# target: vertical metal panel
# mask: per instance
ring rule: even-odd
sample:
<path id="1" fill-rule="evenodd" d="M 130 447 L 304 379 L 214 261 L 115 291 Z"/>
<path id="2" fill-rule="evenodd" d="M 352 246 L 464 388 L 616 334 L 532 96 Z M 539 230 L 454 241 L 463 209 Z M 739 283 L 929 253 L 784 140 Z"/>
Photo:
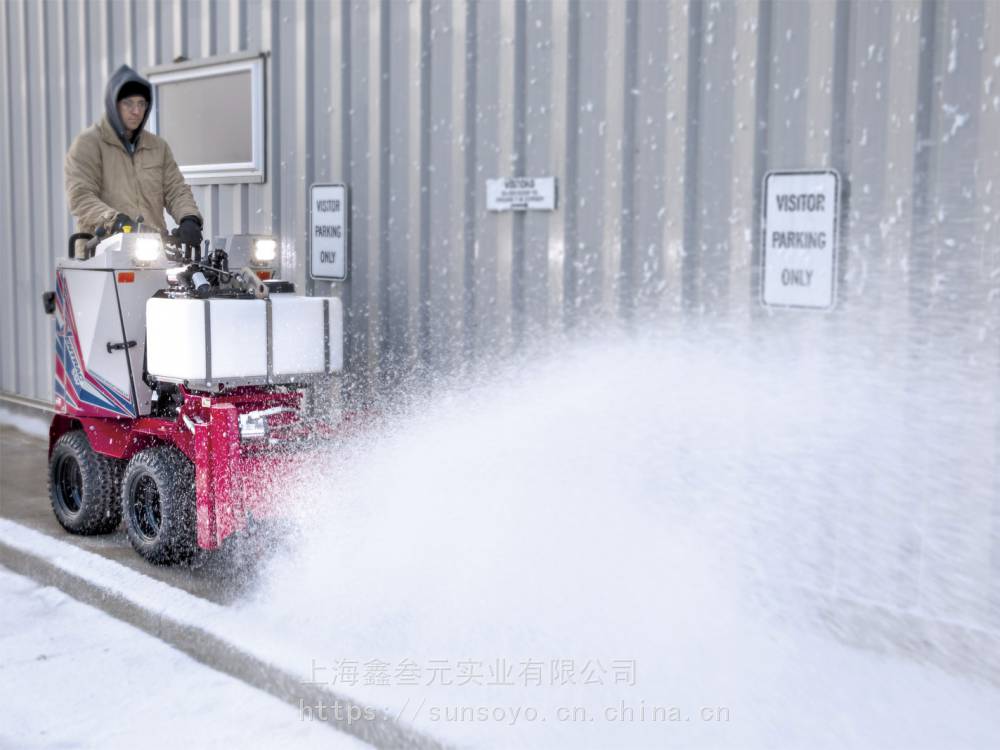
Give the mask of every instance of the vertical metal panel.
<path id="1" fill-rule="evenodd" d="M 17 375 L 15 303 L 12 286 L 7 280 L 14 278 L 14 235 L 16 208 L 13 201 L 17 178 L 13 169 L 13 153 L 15 146 L 13 123 L 14 112 L 21 100 L 14 90 L 15 65 L 11 53 L 12 18 L 15 9 L 13 3 L 5 3 L 0 8 L 0 39 L 3 43 L 3 52 L 0 57 L 0 152 L 4 168 L 0 173 L 0 187 L 7 198 L 0 202 L 0 240 L 4 246 L 0 252 L 0 276 L 4 280 L 0 302 L 0 385 L 6 391 L 18 391 Z"/>
<path id="2" fill-rule="evenodd" d="M 631 156 L 625 154 L 632 149 L 633 130 L 629 126 L 634 119 L 635 102 L 634 87 L 634 40 L 630 34 L 634 26 L 635 4 L 630 2 L 608 4 L 605 22 L 604 76 L 602 81 L 595 81 L 605 90 L 605 102 L 598 128 L 599 135 L 603 138 L 603 162 L 601 169 L 605 190 L 601 214 L 605 216 L 602 240 L 599 245 L 601 254 L 600 275 L 601 281 L 598 307 L 602 315 L 613 317 L 619 305 L 618 293 L 623 253 L 624 226 L 629 222 L 631 206 L 625 199 L 632 191 L 625 188 L 625 176 L 633 167 Z"/>
<path id="3" fill-rule="evenodd" d="M 908 354 L 892 300 L 905 301 L 905 284 L 886 285 L 885 280 L 903 278 L 899 268 L 887 273 L 886 259 L 890 257 L 892 237 L 887 231 L 888 199 L 897 213 L 908 200 L 912 186 L 912 174 L 905 166 L 912 158 L 912 141 L 897 154 L 903 165 L 896 165 L 891 155 L 892 113 L 903 113 L 902 105 L 913 111 L 913 88 L 899 87 L 890 98 L 887 85 L 902 60 L 909 60 L 912 69 L 901 74 L 911 82 L 914 78 L 913 34 L 907 36 L 908 30 L 918 27 L 913 16 L 904 18 L 897 13 L 904 7 L 883 2 L 849 6 L 844 38 L 838 40 L 849 52 L 845 60 L 835 46 L 834 76 L 842 65 L 845 88 L 849 82 L 852 95 L 832 96 L 834 108 L 846 103 L 839 120 L 835 108 L 830 145 L 833 150 L 833 165 L 840 169 L 848 187 L 847 208 L 843 224 L 842 283 L 844 305 L 864 315 L 873 329 L 881 329 L 886 348 L 866 363 L 877 369 L 880 357 L 893 356 L 903 362 Z M 880 520 L 884 533 L 878 534 L 875 523 L 866 528 L 843 521 L 836 534 L 842 547 L 856 550 L 856 554 L 841 556 L 833 585 L 842 596 L 875 596 L 898 608 L 912 608 L 918 603 L 920 567 L 912 563 L 920 545 L 920 533 L 912 519 L 919 518 L 927 498 L 916 490 L 892 504 L 863 508 L 852 497 L 842 512 L 846 518 L 863 510 Z M 913 421 L 912 414 L 886 411 L 885 423 L 896 435 L 886 448 L 895 452 L 901 464 L 909 459 L 904 425 Z M 869 496 L 878 497 L 891 490 L 891 480 L 875 466 L 861 466 L 856 479 L 868 487 Z M 892 587 L 873 593 L 873 581 L 892 581 Z M 910 13 L 919 12 L 919 6 L 910 5 Z"/>
<path id="4" fill-rule="evenodd" d="M 985 314 L 976 328 L 983 341 L 1000 342 L 1000 261 L 1000 242 L 995 241 L 1000 225 L 1000 140 L 995 136 L 1000 130 L 1000 3 L 986 3 L 986 16 L 983 28 L 983 54 L 984 67 L 982 97 L 979 113 L 982 118 L 979 149 L 980 159 L 976 188 L 981 207 L 978 219 L 981 243 L 978 249 L 981 260 L 981 277 L 984 282 Z M 991 569 L 987 577 L 992 584 L 989 600 L 992 607 L 992 624 L 1000 629 L 1000 548 L 994 544 Z M 1000 456 L 1000 377 L 994 385 L 992 421 L 995 427 L 991 440 L 981 447 L 992 457 Z M 1000 474 L 995 459 L 982 462 L 987 466 L 993 466 L 993 497 L 992 520 L 994 529 L 1000 528 Z M 1000 345 L 993 345 L 992 372 L 1000 372 Z"/>
<path id="5" fill-rule="evenodd" d="M 154 4 L 154 11 L 156 15 L 157 43 L 157 57 L 162 60 L 169 61 L 181 55 L 182 51 L 176 41 L 179 35 L 178 28 L 180 13 L 180 5 L 183 0 L 163 0 Z"/>
<path id="6" fill-rule="evenodd" d="M 211 219 L 205 223 L 213 238 L 246 231 L 247 218 L 245 214 L 244 195 L 248 190 L 248 186 L 238 185 L 212 186 Z M 245 50 L 246 26 L 246 4 L 238 0 L 228 0 L 224 3 L 212 3 L 214 33 L 211 44 L 217 55 L 229 54 Z"/>
<path id="7" fill-rule="evenodd" d="M 808 38 L 809 16 L 813 6 L 808 3 L 775 2 L 771 19 L 770 81 L 771 85 L 770 108 L 768 119 L 770 166 L 774 169 L 799 166 L 804 163 L 806 132 L 806 109 L 810 96 L 819 94 L 811 84 L 809 77 L 809 55 Z"/>
<path id="8" fill-rule="evenodd" d="M 982 291 L 978 264 L 969 257 L 969 244 L 978 245 L 978 223 L 974 220 L 980 210 L 975 189 L 975 174 L 969 174 L 970 167 L 977 169 L 980 121 L 979 114 L 983 91 L 984 69 L 992 69 L 994 64 L 983 57 L 984 0 L 971 0 L 958 4 L 946 4 L 939 16 L 938 36 L 941 42 L 933 104 L 939 116 L 935 119 L 931 215 L 936 248 L 934 276 L 930 279 L 937 302 L 956 316 L 956 333 L 968 333 L 980 315 L 968 304 L 968 297 Z"/>
<path id="9" fill-rule="evenodd" d="M 99 23 L 102 33 L 106 35 L 105 50 L 106 48 L 105 68 L 109 73 L 117 67 L 115 61 L 129 59 L 128 52 L 129 41 L 125 5 L 113 2 L 113 0 L 104 0 L 99 7 L 100 19 Z"/>
<path id="10" fill-rule="evenodd" d="M 697 312 L 699 304 L 698 298 L 700 234 L 702 226 L 699 216 L 701 209 L 702 195 L 700 191 L 699 173 L 702 167 L 701 138 L 701 100 L 704 84 L 705 69 L 701 59 L 704 36 L 703 32 L 705 3 L 695 1 L 689 4 L 686 22 L 688 47 L 685 96 L 686 102 L 686 128 L 684 142 L 683 240 L 680 267 L 679 292 L 684 309 Z"/>
<path id="11" fill-rule="evenodd" d="M 691 191 L 686 181 L 686 158 L 689 126 L 687 82 L 690 63 L 689 46 L 690 36 L 688 19 L 691 3 L 681 3 L 668 5 L 667 37 L 663 52 L 666 58 L 667 76 L 666 116 L 663 122 L 651 124 L 665 130 L 662 168 L 665 175 L 665 193 L 662 250 L 663 270 L 660 278 L 667 292 L 660 307 L 663 314 L 670 314 L 680 309 L 682 302 L 682 272 L 685 253 L 686 197 Z"/>
<path id="12" fill-rule="evenodd" d="M 419 300 L 420 291 L 417 273 L 420 251 L 420 174 L 419 131 L 421 94 L 424 72 L 420 63 L 420 50 L 422 15 L 412 16 L 421 9 L 419 5 L 387 2 L 381 17 L 380 43 L 385 45 L 383 56 L 384 68 L 381 94 L 384 98 L 384 178 L 379 186 L 385 206 L 381 270 L 385 273 L 382 282 L 384 325 L 383 357 L 380 363 L 387 387 L 396 386 L 399 377 L 412 366 L 416 338 L 413 311 Z"/>
<path id="13" fill-rule="evenodd" d="M 246 207 L 243 223 L 248 232 L 269 233 L 273 228 L 273 216 L 280 208 L 280 195 L 274 195 L 279 188 L 276 171 L 281 161 L 276 157 L 280 120 L 274 113 L 280 113 L 282 102 L 275 101 L 276 92 L 280 91 L 280 77 L 283 72 L 280 62 L 280 37 L 272 38 L 272 9 L 270 0 L 248 0 L 246 15 L 248 49 L 257 49 L 270 51 L 269 68 L 266 75 L 265 96 L 268 109 L 267 126 L 266 167 L 267 181 L 262 185 L 245 186 L 245 196 L 241 193 L 241 205 Z M 285 253 L 282 247 L 283 261 Z"/>
<path id="14" fill-rule="evenodd" d="M 304 212 L 296 210 L 296 206 L 304 205 L 307 199 L 304 181 L 311 176 L 311 167 L 307 174 L 306 162 L 312 130 L 310 119 L 313 104 L 307 105 L 305 63 L 307 48 L 306 25 L 309 5 L 303 3 L 272 2 L 272 34 L 281 39 L 272 60 L 279 72 L 275 75 L 276 85 L 273 89 L 280 98 L 279 107 L 275 109 L 271 120 L 275 125 L 275 173 L 272 179 L 275 191 L 272 200 L 273 231 L 280 237 L 283 274 L 301 286 L 305 280 L 305 262 L 297 248 L 301 247 L 305 237 Z"/>
<path id="15" fill-rule="evenodd" d="M 64 168 L 64 158 L 75 132 L 71 129 L 73 100 L 72 91 L 71 66 L 76 66 L 69 47 L 70 31 L 67 14 L 62 3 L 46 3 L 45 33 L 48 39 L 50 62 L 48 87 L 50 99 L 49 134 L 50 147 L 53 151 L 50 158 L 52 243 L 50 256 L 53 262 L 62 254 L 58 249 L 62 240 L 71 233 L 75 223 L 69 212 L 65 191 Z M 47 384 L 41 393 L 48 395 Z"/>
<path id="16" fill-rule="evenodd" d="M 913 210 L 912 191 L 915 180 L 916 131 L 909 115 L 917 111 L 918 90 L 915 83 L 921 48 L 920 26 L 920 6 L 916 4 L 897 4 L 892 6 L 891 44 L 883 43 L 889 62 L 886 86 L 883 94 L 887 111 L 885 164 L 886 170 L 879 234 L 883 242 L 884 253 L 882 270 L 881 293 L 898 299 L 906 299 L 908 293 L 906 278 L 913 225 Z"/>
<path id="17" fill-rule="evenodd" d="M 995 240 L 1000 232 L 1000 140 L 996 134 L 1000 132 L 1000 3 L 986 3 L 986 17 L 983 27 L 983 51 L 982 95 L 978 111 L 982 119 L 979 130 L 978 167 L 975 176 L 975 188 L 980 210 L 974 220 L 978 225 L 979 246 L 976 250 L 980 260 L 980 277 L 984 283 L 983 293 L 987 301 L 986 313 L 976 327 L 982 340 L 997 340 L 1000 335 L 1000 264 L 1000 243 Z M 1000 428 L 1000 398 L 997 399 L 995 421 Z M 994 455 L 1000 455 L 1000 446 L 995 446 Z M 1000 358 L 1000 346 L 995 354 Z"/>
<path id="18" fill-rule="evenodd" d="M 630 224 L 631 248 L 623 269 L 629 281 L 623 292 L 622 306 L 631 305 L 648 314 L 651 306 L 664 289 L 662 242 L 668 208 L 665 167 L 668 144 L 667 132 L 661 125 L 667 122 L 667 80 L 672 66 L 663 64 L 662 47 L 668 38 L 669 8 L 665 3 L 636 3 L 633 58 L 635 69 L 631 95 L 635 105 L 633 129 L 632 168 L 625 171 L 625 185 L 631 184 L 632 191 Z"/>
<path id="19" fill-rule="evenodd" d="M 351 42 L 341 50 L 340 63 L 345 70 L 343 100 L 340 105 L 348 123 L 343 132 L 345 153 L 343 171 L 344 177 L 350 186 L 350 209 L 351 281 L 347 289 L 345 354 L 347 361 L 358 363 L 359 370 L 366 375 L 371 370 L 373 359 L 369 345 L 370 333 L 371 286 L 368 265 L 373 254 L 365 208 L 368 204 L 369 189 L 367 144 L 361 141 L 361 137 L 368 132 L 368 109 L 357 96 L 357 92 L 366 86 L 368 73 L 367 60 L 358 48 L 366 48 L 363 44 L 356 45 Z M 356 1 L 345 0 L 342 10 L 343 39 L 362 39 L 367 27 L 368 18 L 363 7 Z M 358 86 L 352 85 L 352 80 L 357 80 Z"/>
<path id="20" fill-rule="evenodd" d="M 388 128 L 385 88 L 388 39 L 383 40 L 383 20 L 388 4 L 381 0 L 376 3 L 355 2 L 352 8 L 352 17 L 357 23 L 356 38 L 367 42 L 351 47 L 361 86 L 351 89 L 357 128 L 352 126 L 354 186 L 352 208 L 353 247 L 357 249 L 353 263 L 351 325 L 356 347 L 364 352 L 363 366 L 370 372 L 375 370 L 386 342 L 383 320 L 386 314 L 382 289 L 388 287 L 388 279 L 382 284 L 384 276 L 382 259 L 386 251 L 386 238 L 383 230 L 388 200 L 386 143 Z"/>
<path id="21" fill-rule="evenodd" d="M 924 282 L 936 326 L 945 318 L 949 324 L 947 341 L 933 343 L 964 361 L 982 348 L 979 342 L 981 313 L 973 300 L 985 300 L 985 290 L 975 251 L 979 226 L 976 219 L 981 210 L 976 193 L 975 171 L 978 159 L 981 102 L 984 91 L 982 70 L 995 64 L 982 56 L 985 7 L 981 1 L 944 5 L 937 14 L 934 99 L 931 138 L 933 144 L 926 237 L 932 243 L 928 258 L 932 273 Z M 944 617 L 950 612 L 978 623 L 984 620 L 987 604 L 977 593 L 990 575 L 990 559 L 995 531 L 980 521 L 997 500 L 974 493 L 958 493 L 951 503 L 928 502 L 926 506 L 925 564 L 926 576 L 922 582 L 931 614 Z M 986 466 L 997 457 L 986 453 L 975 429 L 956 431 L 957 439 L 938 449 L 957 461 L 979 456 L 972 467 Z"/>
<path id="22" fill-rule="evenodd" d="M 462 204 L 463 220 L 463 329 L 462 354 L 470 360 L 474 357 L 478 327 L 476 314 L 475 261 L 477 251 L 476 238 L 477 173 L 478 113 L 478 87 L 476 73 L 478 66 L 478 3 L 467 3 L 464 40 L 465 58 L 462 79 L 465 83 L 465 99 L 463 141 L 463 163 L 465 199 Z"/>
<path id="23" fill-rule="evenodd" d="M 557 299 L 561 299 L 561 318 L 565 329 L 571 329 L 576 322 L 575 306 L 578 270 L 577 264 L 578 238 L 578 201 L 580 177 L 580 166 L 577 156 L 580 128 L 575 126 L 580 102 L 580 8 L 578 3 L 569 2 L 554 6 L 554 20 L 561 22 L 566 32 L 556 32 L 565 49 L 565 64 L 558 69 L 565 86 L 565 96 L 556 95 L 559 117 L 554 124 L 553 143 L 558 145 L 564 168 L 560 188 L 560 204 L 563 217 L 561 249 L 557 245 L 558 261 L 561 265 L 562 277 Z"/>
<path id="24" fill-rule="evenodd" d="M 717 269 L 730 267 L 730 231 L 732 208 L 730 189 L 718 190 L 719 185 L 732 186 L 736 174 L 744 170 L 733 154 L 734 113 L 733 109 L 737 68 L 733 53 L 738 18 L 726 5 L 710 4 L 704 7 L 701 32 L 700 58 L 692 61 L 704 70 L 696 118 L 699 164 L 694 190 L 700 197 L 696 212 L 690 218 L 699 231 L 691 234 L 698 239 L 687 247 L 689 257 L 698 259 L 695 299 L 699 308 L 724 313 L 728 310 L 728 274 L 719 274 Z"/>
<path id="25" fill-rule="evenodd" d="M 420 269 L 426 276 L 421 312 L 426 328 L 421 350 L 425 362 L 439 368 L 452 368 L 457 362 L 461 344 L 463 275 L 464 269 L 462 212 L 451 208 L 464 200 L 464 182 L 465 74 L 466 16 L 464 4 L 454 1 L 430 7 L 427 31 L 429 73 L 424 102 L 428 124 L 420 147 L 428 150 L 422 210 L 426 212 L 421 229 L 421 238 L 426 264 Z"/>
<path id="26" fill-rule="evenodd" d="M 572 249 L 573 282 L 566 291 L 571 300 L 575 318 L 579 320 L 600 307 L 602 302 L 602 286 L 606 280 L 602 255 L 605 222 L 615 222 L 618 217 L 605 215 L 602 208 L 609 185 L 604 170 L 604 157 L 607 121 L 610 103 L 607 98 L 605 73 L 608 56 L 607 39 L 609 6 L 602 3 L 582 3 L 579 10 L 579 46 L 577 80 L 578 90 L 577 110 L 568 112 L 567 126 L 572 128 L 575 123 L 578 134 L 575 154 L 569 155 L 578 163 L 579 181 L 574 192 L 566 196 L 566 201 L 576 203 L 576 244 Z"/>
<path id="27" fill-rule="evenodd" d="M 364 94 L 369 103 L 371 130 L 368 146 L 368 157 L 371 163 L 369 189 L 370 244 L 372 261 L 369 267 L 371 275 L 373 306 L 368 307 L 373 326 L 372 354 L 375 358 L 376 372 L 381 375 L 395 368 L 395 356 L 405 342 L 402 338 L 391 340 L 393 311 L 391 300 L 394 290 L 390 264 L 392 251 L 390 234 L 394 192 L 402 189 L 402 185 L 393 186 L 390 182 L 392 161 L 390 151 L 391 126 L 390 89 L 391 3 L 386 0 L 371 4 L 368 29 L 369 49 L 369 89 Z"/>
<path id="28" fill-rule="evenodd" d="M 498 23 L 494 28 L 496 45 L 491 77 L 496 87 L 496 104 L 493 115 L 496 125 L 492 144 L 496 159 L 495 174 L 503 176 L 514 174 L 522 167 L 515 143 L 520 92 L 516 90 L 515 79 L 518 73 L 519 41 L 517 34 L 524 7 L 523 0 L 498 4 Z M 522 258 L 521 249 L 514 247 L 516 225 L 520 234 L 524 216 L 511 213 L 503 215 L 492 214 L 485 217 L 483 231 L 496 233 L 496 259 L 494 283 L 495 307 L 494 326 L 491 341 L 483 341 L 482 351 L 488 356 L 507 353 L 513 345 L 514 319 L 518 315 L 521 263 Z"/>
<path id="29" fill-rule="evenodd" d="M 70 26 L 70 18 L 64 3 L 53 6 L 57 22 L 55 32 L 57 36 L 55 44 L 60 53 L 60 61 L 56 76 L 59 83 L 58 90 L 61 108 L 61 116 L 58 121 L 54 120 L 52 126 L 54 131 L 59 130 L 62 138 L 58 154 L 62 157 L 58 163 L 62 167 L 64 156 L 74 132 L 73 127 L 74 93 L 79 96 L 70 73 L 71 69 L 75 69 L 75 61 L 71 46 L 73 36 Z M 64 218 L 63 233 L 67 237 L 72 233 L 75 223 L 69 211 L 65 195 L 63 173 L 59 171 L 59 184 L 63 189 L 57 191 L 62 202 L 60 204 Z M 53 247 L 53 258 L 58 257 L 58 242 Z"/>
<path id="30" fill-rule="evenodd" d="M 630 2 L 624 6 L 624 36 L 622 40 L 621 56 L 623 67 L 620 83 L 624 97 L 619 146 L 609 153 L 616 153 L 621 169 L 617 180 L 620 184 L 621 206 L 620 233 L 621 251 L 614 268 L 618 281 L 614 303 L 619 314 L 626 318 L 631 318 L 636 294 L 636 286 L 634 277 L 636 252 L 635 243 L 637 159 L 640 139 L 637 122 L 637 114 L 641 91 L 638 87 L 638 2 Z M 609 86 L 614 86 L 614 81 L 609 81 Z"/>
<path id="31" fill-rule="evenodd" d="M 882 197 L 885 191 L 887 137 L 888 133 L 888 99 L 883 92 L 889 73 L 893 51 L 887 44 L 892 26 L 892 6 L 888 3 L 871 3 L 854 7 L 851 21 L 854 48 L 853 63 L 849 72 L 855 92 L 846 115 L 847 120 L 845 153 L 850 181 L 849 211 L 843 233 L 845 240 L 844 280 L 853 300 L 873 310 L 879 310 L 881 293 L 876 284 L 869 284 L 869 280 L 883 275 L 878 270 L 882 263 L 883 240 L 879 225 L 882 220 Z"/>
<path id="32" fill-rule="evenodd" d="M 86 67 L 91 95 L 85 103 L 88 110 L 87 123 L 93 122 L 103 114 L 105 108 L 103 98 L 105 83 L 111 71 L 111 31 L 108 27 L 109 17 L 107 0 L 94 0 L 87 4 L 85 16 L 86 28 L 83 63 Z"/>
<path id="33" fill-rule="evenodd" d="M 133 67 L 140 71 L 153 65 L 158 58 L 156 40 L 157 36 L 156 31 L 158 27 L 155 14 L 155 5 L 148 2 L 139 2 L 129 5 L 136 32 L 132 39 L 134 52 L 131 58 Z"/>
<path id="34" fill-rule="evenodd" d="M 410 181 L 410 210 L 414 225 L 410 231 L 409 241 L 408 286 L 412 291 L 408 298 L 408 326 L 413 333 L 410 355 L 415 364 L 424 365 L 429 364 L 430 346 L 430 228 L 431 170 L 430 154 L 431 132 L 431 81 L 433 69 L 431 54 L 431 7 L 429 3 L 415 3 L 410 5 L 409 22 L 410 44 L 410 71 L 419 71 L 419 75 L 412 80 L 417 84 L 411 100 L 410 116 L 407 120 L 409 131 L 409 148 L 414 158 Z M 424 372 L 422 367 L 415 372 Z"/>
<path id="35" fill-rule="evenodd" d="M 557 73 L 558 65 L 557 58 L 564 43 L 564 24 L 556 25 L 556 10 L 550 2 L 531 0 L 524 5 L 523 125 L 518 132 L 518 150 L 523 152 L 522 174 L 561 176 L 564 156 L 554 139 L 556 118 L 565 118 L 564 109 L 558 106 L 563 101 L 564 74 Z M 519 335 L 522 341 L 530 342 L 543 335 L 550 325 L 558 326 L 561 316 L 558 304 L 551 306 L 549 288 L 554 285 L 559 288 L 561 279 L 561 266 L 553 262 L 553 255 L 561 254 L 560 218 L 557 213 L 532 212 L 524 217 L 521 242 L 523 249 L 522 294 L 522 312 L 519 321 Z"/>
<path id="36" fill-rule="evenodd" d="M 329 182 L 341 178 L 339 160 L 339 137 L 334 140 L 333 132 L 340 120 L 343 99 L 340 89 L 340 70 L 337 62 L 342 43 L 340 16 L 340 3 L 321 2 L 310 5 L 311 18 L 307 19 L 308 28 L 304 30 L 308 36 L 309 52 L 303 54 L 303 65 L 310 79 L 305 88 L 305 95 L 315 99 L 312 109 L 310 141 L 308 147 L 311 157 L 303 160 L 315 182 Z"/>
<path id="37" fill-rule="evenodd" d="M 16 103 L 11 118 L 12 157 L 9 165 L 12 180 L 10 198 L 15 219 L 12 252 L 14 258 L 12 279 L 15 283 L 10 291 L 14 301 L 15 337 L 14 349 L 18 364 L 15 380 L 17 391 L 33 397 L 35 390 L 35 384 L 40 378 L 37 371 L 36 347 L 42 343 L 35 341 L 32 330 L 33 311 L 28 298 L 28 291 L 34 286 L 33 270 L 34 266 L 31 217 L 33 213 L 31 194 L 35 180 L 30 155 L 33 138 L 30 110 L 33 90 L 29 85 L 30 75 L 27 29 L 28 5 L 16 4 L 9 20 L 8 41 L 14 74 L 12 78 L 12 92 Z"/>
<path id="38" fill-rule="evenodd" d="M 758 58 L 759 3 L 745 3 L 737 6 L 732 50 L 733 84 L 732 161 L 740 168 L 733 168 L 731 185 L 729 231 L 729 310 L 736 320 L 748 326 L 750 318 L 747 311 L 757 308 L 752 286 L 754 250 L 758 242 L 754 229 L 756 225 L 756 196 L 758 177 L 756 170 L 756 111 L 765 92 L 758 91 L 758 68 L 767 68 L 766 63 Z"/>
<path id="39" fill-rule="evenodd" d="M 499 124 L 501 120 L 500 83 L 500 4 L 479 3 L 476 8 L 474 36 L 476 49 L 476 66 L 469 74 L 475 77 L 475 94 L 476 138 L 474 142 L 476 171 L 475 183 L 467 187 L 475 198 L 473 209 L 476 230 L 473 240 L 472 277 L 468 279 L 473 299 L 472 317 L 475 321 L 473 351 L 477 354 L 487 354 L 503 345 L 502 322 L 509 314 L 509 301 L 501 299 L 498 278 L 501 273 L 509 274 L 509 248 L 498 236 L 497 227 L 485 209 L 484 181 L 487 177 L 505 175 L 507 166 L 501 163 Z M 488 225 L 493 231 L 484 231 Z"/>
<path id="40" fill-rule="evenodd" d="M 52 378 L 54 365 L 51 351 L 52 331 L 47 318 L 37 313 L 42 286 L 38 280 L 52 277 L 54 262 L 52 254 L 39 250 L 53 246 L 57 237 L 62 236 L 60 222 L 53 222 L 48 217 L 60 215 L 61 203 L 52 201 L 53 187 L 57 193 L 62 193 L 62 154 L 54 148 L 53 135 L 49 128 L 57 109 L 53 107 L 52 87 L 44 85 L 29 95 L 32 100 L 30 108 L 34 132 L 31 139 L 31 168 L 34 172 L 32 184 L 32 210 L 47 218 L 34 226 L 32 284 L 24 291 L 30 313 L 30 331 L 36 342 L 36 379 L 33 385 L 33 398 L 47 398 L 49 390 L 47 384 Z M 29 80 L 52 81 L 56 63 L 54 46 L 51 42 L 47 24 L 50 10 L 47 6 L 38 6 L 29 16 L 28 42 L 30 50 L 32 74 Z"/>
<path id="41" fill-rule="evenodd" d="M 548 120 L 548 128 L 544 123 L 530 130 L 532 138 L 547 139 L 548 155 L 528 150 L 529 167 L 540 172 L 547 166 L 557 178 L 557 204 L 560 210 L 544 218 L 548 234 L 544 255 L 546 266 L 546 304 L 540 307 L 534 320 L 538 321 L 538 326 L 560 333 L 565 322 L 564 313 L 565 302 L 564 291 L 566 248 L 565 192 L 569 170 L 567 159 L 567 131 L 565 126 L 568 103 L 569 12 L 567 0 L 553 0 L 547 5 L 551 12 L 549 41 L 535 43 L 548 53 L 549 67 L 541 70 L 537 80 L 539 86 L 543 80 L 550 82 L 551 87 L 545 96 L 546 106 L 539 105 L 539 116 Z M 531 218 L 528 222 L 529 239 L 534 224 L 539 221 Z M 538 29 L 539 19 L 533 24 Z M 548 72 L 548 76 L 542 77 L 542 72 Z"/>

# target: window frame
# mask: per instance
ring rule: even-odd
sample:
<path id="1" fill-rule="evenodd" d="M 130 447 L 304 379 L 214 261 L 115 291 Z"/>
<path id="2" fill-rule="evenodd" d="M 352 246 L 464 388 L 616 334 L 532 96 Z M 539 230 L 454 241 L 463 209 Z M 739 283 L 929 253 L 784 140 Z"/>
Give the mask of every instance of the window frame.
<path id="1" fill-rule="evenodd" d="M 153 89 L 153 101 L 146 127 L 151 132 L 159 134 L 158 113 L 159 85 L 180 82 L 244 72 L 250 72 L 251 160 L 244 162 L 183 164 L 177 163 L 188 183 L 197 185 L 216 184 L 257 184 L 266 182 L 265 53 L 246 53 L 159 66 L 144 72 Z"/>

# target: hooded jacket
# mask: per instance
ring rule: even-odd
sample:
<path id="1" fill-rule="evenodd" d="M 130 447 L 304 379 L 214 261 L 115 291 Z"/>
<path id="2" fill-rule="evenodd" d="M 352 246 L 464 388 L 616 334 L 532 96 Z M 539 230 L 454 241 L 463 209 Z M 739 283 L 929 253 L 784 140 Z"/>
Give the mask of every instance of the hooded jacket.
<path id="1" fill-rule="evenodd" d="M 65 183 L 69 207 L 77 222 L 77 231 L 94 233 L 99 226 L 109 230 L 117 214 L 123 213 L 134 219 L 141 216 L 146 223 L 165 231 L 164 208 L 179 223 L 185 216 L 193 216 L 201 223 L 201 213 L 166 141 L 144 129 L 150 108 L 130 140 L 127 136 L 117 108 L 118 94 L 125 85 L 132 83 L 145 88 L 148 100 L 152 105 L 152 89 L 149 82 L 128 66 L 122 65 L 109 79 L 105 92 L 105 116 L 80 134 L 71 145 L 65 161 Z"/>

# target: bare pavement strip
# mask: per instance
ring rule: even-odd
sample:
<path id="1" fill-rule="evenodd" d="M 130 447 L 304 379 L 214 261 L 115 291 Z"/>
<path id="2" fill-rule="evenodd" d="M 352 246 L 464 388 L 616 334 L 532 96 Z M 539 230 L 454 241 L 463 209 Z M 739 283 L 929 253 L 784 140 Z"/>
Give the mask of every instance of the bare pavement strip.
<path id="1" fill-rule="evenodd" d="M 152 567 L 134 553 L 122 531 L 103 537 L 69 536 L 56 521 L 49 506 L 46 477 L 47 453 L 45 441 L 0 423 L 0 565 L 44 585 L 56 587 L 68 595 L 149 633 L 198 661 L 298 708 L 323 704 L 342 707 L 340 712 L 328 712 L 314 718 L 377 747 L 442 748 L 438 741 L 402 723 L 384 711 L 360 703 L 323 686 L 306 683 L 306 675 L 278 664 L 264 646 L 236 644 L 211 628 L 222 613 L 253 581 L 252 574 L 233 575 L 230 566 L 241 562 L 222 554 L 197 567 Z M 348 721 L 347 716 L 371 716 L 374 712 L 375 720 Z"/>

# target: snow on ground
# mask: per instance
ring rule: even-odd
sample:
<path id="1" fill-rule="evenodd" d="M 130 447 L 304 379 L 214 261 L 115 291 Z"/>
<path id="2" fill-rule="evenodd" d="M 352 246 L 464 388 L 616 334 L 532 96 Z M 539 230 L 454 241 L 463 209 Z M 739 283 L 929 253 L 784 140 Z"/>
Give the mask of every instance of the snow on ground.
<path id="1" fill-rule="evenodd" d="M 299 710 L 201 664 L 152 637 L 50 587 L 41 587 L 28 579 L 0 568 L 0 748 L 27 750 L 34 748 L 173 748 L 285 747 L 360 748 L 366 745 L 315 721 L 302 720 Z"/>
<path id="2" fill-rule="evenodd" d="M 31 436 L 48 440 L 48 430 L 51 415 L 39 413 L 32 414 L 17 412 L 0 406 L 0 426 L 9 426 Z"/>
<path id="3" fill-rule="evenodd" d="M 345 443 L 285 489 L 303 508 L 296 532 L 260 575 L 261 588 L 231 609 L 212 605 L 61 542 L 0 520 L 3 539 L 183 621 L 194 622 L 283 667 L 391 714 L 433 736 L 474 747 L 1000 748 L 1000 690 L 995 685 L 895 654 L 849 648 L 816 621 L 806 591 L 997 636 L 1000 626 L 991 556 L 998 528 L 990 522 L 996 487 L 988 469 L 997 417 L 981 401 L 993 378 L 970 358 L 937 362 L 886 356 L 879 347 L 850 342 L 864 362 L 808 329 L 773 341 L 706 336 L 701 340 L 641 339 L 569 348 L 539 362 L 510 366 L 487 379 L 438 393 L 370 434 Z"/>
<path id="4" fill-rule="evenodd" d="M 992 478 L 984 468 L 995 422 L 977 403 L 977 371 L 870 355 L 867 362 L 838 357 L 831 340 L 805 333 L 764 341 L 709 335 L 700 340 L 645 339 L 576 347 L 420 403 L 367 440 L 339 447 L 287 491 L 305 504 L 293 554 L 278 555 L 255 598 L 238 606 L 237 616 L 287 634 L 313 662 L 317 678 L 366 702 L 405 708 L 403 717 L 438 737 L 482 747 L 635 747 L 990 748 L 1000 746 L 1000 689 L 899 656 L 856 650 L 834 640 L 795 592 L 806 590 L 998 634 L 1000 623 L 989 606 Z"/>

